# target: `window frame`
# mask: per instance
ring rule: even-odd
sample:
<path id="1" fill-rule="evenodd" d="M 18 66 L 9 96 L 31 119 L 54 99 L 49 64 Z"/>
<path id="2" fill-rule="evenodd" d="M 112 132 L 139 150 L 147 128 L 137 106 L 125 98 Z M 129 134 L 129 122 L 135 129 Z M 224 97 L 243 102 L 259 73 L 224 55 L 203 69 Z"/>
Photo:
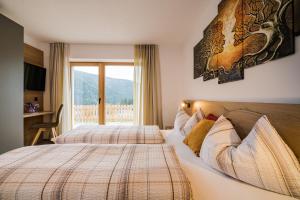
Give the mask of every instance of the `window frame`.
<path id="1" fill-rule="evenodd" d="M 88 67 L 92 66 L 96 67 L 97 65 L 99 72 L 99 78 L 98 89 L 99 99 L 101 99 L 98 109 L 99 115 L 98 123 L 101 125 L 105 125 L 105 67 L 108 66 L 130 66 L 134 67 L 134 62 L 69 62 L 70 66 L 71 72 L 73 67 Z M 73 128 L 74 116 L 73 109 L 71 109 L 72 121 L 72 126 Z M 71 104 L 72 106 L 74 102 L 73 94 L 72 93 Z M 71 83 L 73 83 L 73 74 L 71 73 Z M 73 84 L 71 86 L 73 92 Z"/>

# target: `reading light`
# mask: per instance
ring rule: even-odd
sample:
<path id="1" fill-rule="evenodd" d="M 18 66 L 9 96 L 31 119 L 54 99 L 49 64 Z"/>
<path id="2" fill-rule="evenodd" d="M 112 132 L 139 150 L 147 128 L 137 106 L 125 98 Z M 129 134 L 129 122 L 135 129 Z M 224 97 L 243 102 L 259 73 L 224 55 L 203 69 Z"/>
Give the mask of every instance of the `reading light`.
<path id="1" fill-rule="evenodd" d="M 182 102 L 181 105 L 182 108 L 190 108 L 191 104 L 188 102 Z"/>
<path id="2" fill-rule="evenodd" d="M 184 109 L 186 105 L 183 101 L 181 104 L 182 109 L 183 107 Z"/>

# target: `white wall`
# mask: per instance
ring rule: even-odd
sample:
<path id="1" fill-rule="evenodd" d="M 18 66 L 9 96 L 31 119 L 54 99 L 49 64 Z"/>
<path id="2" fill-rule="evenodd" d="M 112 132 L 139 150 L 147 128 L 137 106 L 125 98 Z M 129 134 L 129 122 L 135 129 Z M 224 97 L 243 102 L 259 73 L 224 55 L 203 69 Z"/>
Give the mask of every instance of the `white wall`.
<path id="1" fill-rule="evenodd" d="M 47 70 L 46 77 L 46 83 L 44 95 L 44 110 L 51 110 L 50 107 L 50 89 L 49 70 L 49 61 L 50 51 L 50 47 L 48 43 L 41 42 L 32 37 L 25 33 L 24 38 L 24 43 L 28 44 L 34 47 L 43 51 L 44 53 L 44 66 Z"/>
<path id="2" fill-rule="evenodd" d="M 70 47 L 70 57 L 71 61 L 99 61 L 97 62 L 105 61 L 109 62 L 110 61 L 133 61 L 134 57 L 134 46 L 132 45 L 109 45 L 77 44 L 71 44 Z"/>
<path id="3" fill-rule="evenodd" d="M 217 6 L 220 0 L 212 0 L 205 10 L 199 9 L 199 13 L 198 21 L 191 33 L 190 37 L 185 42 L 183 52 L 184 56 L 183 65 L 180 69 L 180 73 L 183 79 L 184 88 L 182 91 L 185 99 L 225 100 L 230 101 L 268 102 L 289 103 L 300 103 L 300 44 L 300 37 L 296 38 L 296 54 L 247 69 L 245 71 L 245 79 L 240 81 L 218 85 L 217 79 L 203 82 L 201 77 L 195 80 L 193 78 L 193 47 L 202 39 L 203 31 L 210 22 L 217 14 Z"/>
<path id="4" fill-rule="evenodd" d="M 184 89 L 183 85 L 184 85 L 182 78 L 183 62 L 182 47 L 177 45 L 159 45 L 160 58 L 161 70 L 161 79 L 162 95 L 163 117 L 164 125 L 169 126 L 173 125 L 178 106 L 184 97 L 183 93 Z"/>

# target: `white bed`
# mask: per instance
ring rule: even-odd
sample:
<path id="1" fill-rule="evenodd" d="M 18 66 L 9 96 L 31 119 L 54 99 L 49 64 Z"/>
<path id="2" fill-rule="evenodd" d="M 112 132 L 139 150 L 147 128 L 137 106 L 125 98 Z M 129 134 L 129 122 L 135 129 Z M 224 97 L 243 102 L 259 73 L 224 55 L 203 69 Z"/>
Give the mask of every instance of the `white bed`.
<path id="1" fill-rule="evenodd" d="M 166 143 L 171 144 L 174 146 L 177 156 L 182 167 L 191 184 L 192 189 L 193 193 L 193 199 L 198 200 L 222 200 L 226 199 L 235 200 L 283 200 L 296 199 L 291 197 L 279 194 L 261 189 L 239 181 L 222 174 L 215 170 L 209 167 L 202 162 L 200 158 L 195 156 L 194 154 L 182 141 L 184 137 L 173 130 L 165 130 L 161 131 L 165 139 Z"/>

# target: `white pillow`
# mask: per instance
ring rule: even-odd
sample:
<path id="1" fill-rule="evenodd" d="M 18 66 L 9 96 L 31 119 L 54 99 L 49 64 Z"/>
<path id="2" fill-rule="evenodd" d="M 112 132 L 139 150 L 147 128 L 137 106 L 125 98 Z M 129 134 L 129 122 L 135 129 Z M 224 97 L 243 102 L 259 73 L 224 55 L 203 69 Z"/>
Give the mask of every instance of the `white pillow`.
<path id="1" fill-rule="evenodd" d="M 190 116 L 182 109 L 180 109 L 177 113 L 175 119 L 174 125 L 174 129 L 179 132 L 181 132 L 183 128 L 186 123 L 190 118 Z"/>
<path id="2" fill-rule="evenodd" d="M 194 113 L 189 119 L 184 126 L 181 132 L 185 137 L 199 121 L 203 119 L 203 116 L 201 111 L 197 111 L 199 112 Z"/>
<path id="3" fill-rule="evenodd" d="M 283 194 L 295 197 L 300 198 L 300 168 L 299 163 L 296 157 L 290 149 L 284 142 L 269 121 L 266 116 L 261 117 L 257 122 L 247 137 L 242 142 L 237 134 L 232 124 L 222 115 L 215 123 L 214 125 L 207 135 L 202 145 L 200 156 L 202 160 L 212 167 L 232 177 L 261 188 Z"/>
<path id="4" fill-rule="evenodd" d="M 199 121 L 205 118 L 205 116 L 200 108 L 196 113 L 197 117 L 198 117 Z"/>

